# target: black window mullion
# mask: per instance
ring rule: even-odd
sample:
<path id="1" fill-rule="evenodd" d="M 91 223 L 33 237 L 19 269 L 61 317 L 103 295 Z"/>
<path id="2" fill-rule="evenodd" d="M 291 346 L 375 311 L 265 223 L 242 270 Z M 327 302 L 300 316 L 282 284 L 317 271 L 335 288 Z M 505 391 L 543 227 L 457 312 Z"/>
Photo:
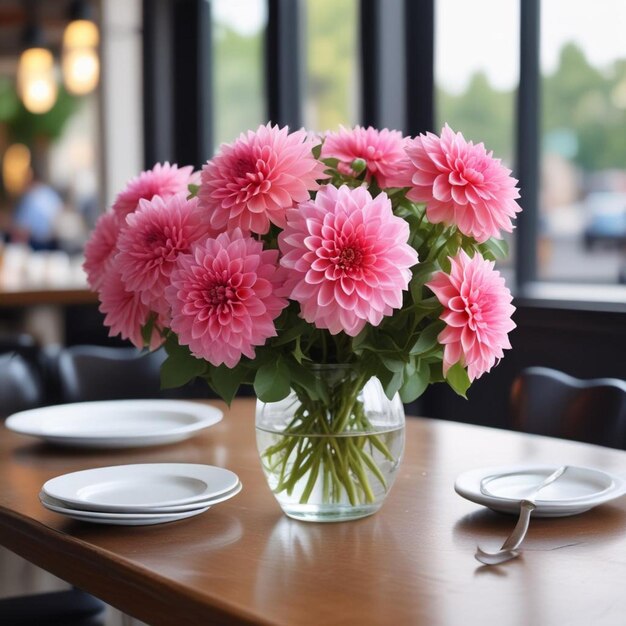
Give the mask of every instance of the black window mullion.
<path id="1" fill-rule="evenodd" d="M 381 67 L 381 55 L 380 18 L 381 4 L 380 0 L 361 0 L 359 13 L 361 85 L 361 122 L 363 126 L 370 126 L 377 127 L 381 125 L 380 97 Z"/>
<path id="2" fill-rule="evenodd" d="M 302 0 L 268 0 L 268 20 L 265 49 L 266 63 L 266 81 L 267 113 L 270 121 L 281 126 L 287 125 L 293 130 L 302 127 L 302 76 L 303 68 L 300 39 L 301 27 Z"/>
<path id="3" fill-rule="evenodd" d="M 405 21 L 406 97 L 406 119 L 405 130 L 407 134 L 414 136 L 427 131 L 433 131 L 435 122 L 434 113 L 434 33 L 435 27 L 434 4 L 435 0 L 404 0 Z"/>
<path id="4" fill-rule="evenodd" d="M 173 137 L 172 65 L 172 49 L 173 41 L 171 0 L 143 0 L 143 99 L 144 121 L 144 166 L 150 169 L 156 162 L 174 160 Z"/>
<path id="5" fill-rule="evenodd" d="M 174 12 L 173 17 L 174 39 L 173 93 L 174 103 L 174 144 L 176 160 L 182 165 L 191 164 L 198 167 L 210 157 L 213 151 L 212 138 L 212 109 L 211 60 L 212 52 L 211 43 L 212 37 L 210 5 L 206 0 L 174 0 Z"/>
<path id="6" fill-rule="evenodd" d="M 540 128 L 540 67 L 539 62 L 540 40 L 540 0 L 522 0 L 520 4 L 520 71 L 517 101 L 516 173 L 521 191 L 520 205 L 524 208 L 517 218 L 516 245 L 516 275 L 518 288 L 522 288 L 537 277 L 537 247 L 540 171 L 540 148 L 539 144 Z"/>

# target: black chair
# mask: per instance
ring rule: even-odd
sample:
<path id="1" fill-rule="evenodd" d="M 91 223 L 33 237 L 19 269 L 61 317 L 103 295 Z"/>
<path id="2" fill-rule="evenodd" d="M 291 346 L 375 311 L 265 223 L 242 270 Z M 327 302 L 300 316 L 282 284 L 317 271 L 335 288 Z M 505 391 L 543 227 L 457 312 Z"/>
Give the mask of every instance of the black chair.
<path id="1" fill-rule="evenodd" d="M 57 359 L 55 376 L 59 379 L 60 401 L 64 403 L 113 399 L 152 398 L 161 397 L 160 382 L 160 367 L 166 355 L 162 352 L 142 353 L 133 348 L 120 348 L 96 346 L 73 346 L 60 351 Z"/>
<path id="2" fill-rule="evenodd" d="M 62 592 L 56 592 L 10 598 L 0 600 L 0 624 L 13 625 L 42 625 L 54 624 L 68 626 L 96 626 L 102 623 L 95 618 L 104 610 L 105 605 L 99 600 L 77 589 Z M 0 355 L 0 417 L 6 417 L 15 412 L 38 407 L 45 402 L 44 386 L 39 371 L 32 362 L 16 352 L 11 352 Z"/>
<path id="3" fill-rule="evenodd" d="M 38 359 L 39 347 L 34 338 L 29 334 L 17 332 L 6 332 L 2 331 L 0 334 L 0 354 L 9 353 L 15 353 L 21 356 L 30 362 L 36 363 Z"/>
<path id="4" fill-rule="evenodd" d="M 166 398 L 171 399 L 207 399 L 215 396 L 204 381 L 197 379 L 180 388 L 170 389 L 161 389 L 160 380 L 160 367 L 167 355 L 163 349 L 148 353 L 141 352 L 134 348 L 110 347 L 84 345 L 70 347 L 60 351 L 56 358 L 56 365 L 51 375 L 58 379 L 59 397 L 58 401 L 63 403 L 112 399 Z"/>
<path id="5" fill-rule="evenodd" d="M 0 354 L 0 418 L 5 418 L 13 413 L 39 406 L 44 402 L 44 395 L 43 384 L 39 372 L 31 363 L 22 356 L 13 352 Z"/>
<path id="6" fill-rule="evenodd" d="M 0 624 L 10 626 L 103 626 L 103 621 L 97 617 L 103 612 L 105 606 L 103 602 L 76 588 L 62 591 L 7 598 L 0 600 Z"/>
<path id="7" fill-rule="evenodd" d="M 578 379 L 559 371 L 543 367 L 531 367 L 522 371 L 512 384 L 511 403 L 513 426 L 518 430 L 526 432 L 574 440 L 626 450 L 626 381 L 610 378 L 584 380 Z"/>

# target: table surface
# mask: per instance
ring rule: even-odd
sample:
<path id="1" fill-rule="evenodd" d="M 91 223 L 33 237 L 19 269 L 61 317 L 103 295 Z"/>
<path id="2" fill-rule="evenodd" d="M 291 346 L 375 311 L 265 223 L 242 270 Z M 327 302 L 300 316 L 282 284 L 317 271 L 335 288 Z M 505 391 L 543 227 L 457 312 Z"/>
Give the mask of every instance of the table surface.
<path id="1" fill-rule="evenodd" d="M 311 524 L 284 517 L 265 483 L 256 452 L 252 400 L 236 400 L 221 423 L 185 443 L 151 449 L 87 453 L 53 448 L 0 428 L 0 543 L 54 574 L 94 594 L 127 613 L 152 625 L 249 624 L 317 625 L 322 624 L 410 624 L 603 625 L 624 624 L 626 612 L 626 496 L 575 517 L 532 520 L 522 557 L 496 568 L 482 567 L 472 558 L 477 542 L 495 546 L 513 529 L 514 517 L 496 514 L 459 497 L 452 489 L 456 475 L 470 468 L 524 462 L 585 465 L 623 474 L 626 469 L 626 452 L 588 445 L 449 422 L 408 418 L 405 456 L 393 489 L 378 514 L 357 521 L 332 524 Z M 75 522 L 44 509 L 36 498 L 42 484 L 51 477 L 73 470 L 131 462 L 181 462 L 206 463 L 230 468 L 239 475 L 245 488 L 238 496 L 195 518 L 155 527 L 109 527 Z"/>

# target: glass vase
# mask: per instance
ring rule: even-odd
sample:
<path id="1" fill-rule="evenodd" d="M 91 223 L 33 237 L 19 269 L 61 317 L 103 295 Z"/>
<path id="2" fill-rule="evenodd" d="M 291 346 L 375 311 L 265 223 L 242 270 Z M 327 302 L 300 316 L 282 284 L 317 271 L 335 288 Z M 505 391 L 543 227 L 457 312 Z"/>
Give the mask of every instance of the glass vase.
<path id="1" fill-rule="evenodd" d="M 290 517 L 306 521 L 327 522 L 353 520 L 373 514 L 380 508 L 393 483 L 403 454 L 405 434 L 405 419 L 403 406 L 397 394 L 392 401 L 387 398 L 377 378 L 364 379 L 356 367 L 339 365 L 310 366 L 310 380 L 305 388 L 294 387 L 288 397 L 278 402 L 267 403 L 257 400 L 256 415 L 257 446 L 267 481 L 283 511 Z"/>

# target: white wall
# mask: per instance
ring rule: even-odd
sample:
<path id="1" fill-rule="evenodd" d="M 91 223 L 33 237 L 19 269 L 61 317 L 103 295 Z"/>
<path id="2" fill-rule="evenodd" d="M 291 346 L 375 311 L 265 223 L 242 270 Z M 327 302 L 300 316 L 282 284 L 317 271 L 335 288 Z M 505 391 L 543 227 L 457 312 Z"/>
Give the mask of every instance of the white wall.
<path id="1" fill-rule="evenodd" d="M 143 166 L 142 61 L 141 29 L 142 25 L 141 0 L 104 0 L 101 4 L 101 32 L 102 36 L 101 51 L 102 57 L 101 114 L 103 156 L 103 189 L 105 206 L 109 206 L 128 179 L 138 174 Z"/>

